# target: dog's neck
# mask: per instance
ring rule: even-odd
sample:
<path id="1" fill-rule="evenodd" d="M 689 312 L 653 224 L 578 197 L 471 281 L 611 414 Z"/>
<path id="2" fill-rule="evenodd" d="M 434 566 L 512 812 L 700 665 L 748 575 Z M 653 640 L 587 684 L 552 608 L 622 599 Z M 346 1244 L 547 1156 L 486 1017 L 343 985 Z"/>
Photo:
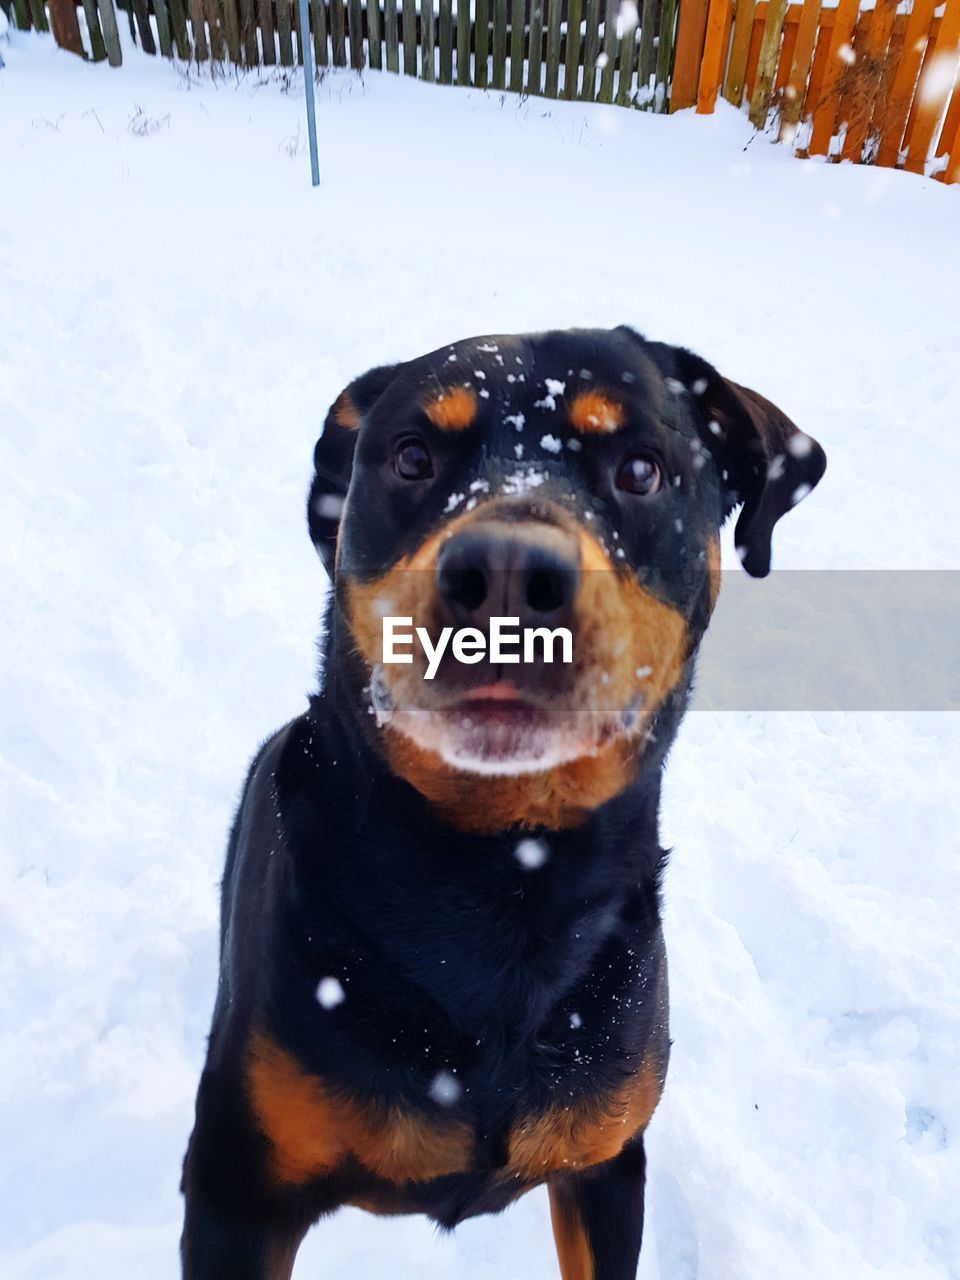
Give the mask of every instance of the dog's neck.
<path id="1" fill-rule="evenodd" d="M 299 824 L 290 844 L 304 860 L 296 871 L 307 902 L 321 903 L 364 949 L 370 949 L 469 1027 L 533 1027 L 572 982 L 584 981 L 614 938 L 648 948 L 659 935 L 659 883 L 665 857 L 657 836 L 662 749 L 643 759 L 628 785 L 573 826 L 477 832 L 447 820 L 421 792 L 391 771 L 385 753 L 370 749 L 379 731 L 337 679 L 311 700 L 307 738 L 288 751 L 288 768 L 312 772 L 317 802 L 298 819 L 283 796 L 305 794 L 295 778 L 280 787 L 285 821 Z M 513 975 L 508 985 L 491 979 L 507 965 Z M 537 847 L 534 866 L 527 861 L 530 843 Z"/>

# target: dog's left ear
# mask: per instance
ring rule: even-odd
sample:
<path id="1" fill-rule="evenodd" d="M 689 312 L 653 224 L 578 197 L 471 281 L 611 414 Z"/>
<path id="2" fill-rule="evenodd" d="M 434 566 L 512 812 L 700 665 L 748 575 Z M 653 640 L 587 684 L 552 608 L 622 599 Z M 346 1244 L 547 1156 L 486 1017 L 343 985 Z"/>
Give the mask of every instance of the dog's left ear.
<path id="1" fill-rule="evenodd" d="M 363 417 L 376 402 L 397 373 L 399 365 L 377 367 L 358 377 L 341 392 L 327 413 L 322 433 L 314 449 L 314 476 L 308 500 L 308 525 L 311 538 L 332 581 L 340 520 L 350 480 L 357 435 Z"/>
<path id="2" fill-rule="evenodd" d="M 735 542 L 743 567 L 754 577 L 766 577 L 770 568 L 772 531 L 777 520 L 806 497 L 824 475 L 827 457 L 818 442 L 798 429 L 780 409 L 758 393 L 724 378 L 713 366 L 687 350 L 679 348 L 675 350 L 677 373 L 703 420 L 704 440 L 727 470 L 735 501 L 744 503 L 735 528 Z"/>

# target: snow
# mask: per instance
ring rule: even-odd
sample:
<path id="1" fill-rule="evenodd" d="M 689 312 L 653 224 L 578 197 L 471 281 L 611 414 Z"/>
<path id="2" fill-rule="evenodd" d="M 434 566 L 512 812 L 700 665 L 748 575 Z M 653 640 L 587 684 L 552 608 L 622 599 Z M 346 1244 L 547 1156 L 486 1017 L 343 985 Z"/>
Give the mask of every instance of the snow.
<path id="1" fill-rule="evenodd" d="M 385 75 L 327 74 L 318 91 L 323 187 L 311 191 L 298 85 L 279 76 L 207 78 L 128 51 L 118 72 L 56 53 L 49 38 L 10 33 L 0 91 L 0 275 L 0 599 L 4 604 L 0 677 L 1 1132 L 0 1273 L 8 1280 L 174 1276 L 180 1209 L 177 1184 L 215 988 L 217 895 L 228 825 L 247 761 L 260 739 L 305 705 L 324 587 L 303 514 L 314 440 L 328 405 L 355 373 L 472 334 L 622 322 L 700 352 L 726 374 L 774 399 L 829 450 L 825 483 L 777 529 L 776 565 L 793 568 L 960 568 L 953 496 L 959 461 L 960 340 L 954 286 L 960 190 L 902 173 L 794 160 L 723 104 L 713 117 L 657 115 L 432 87 Z M 955 1084 L 960 1031 L 959 723 L 939 715 L 691 712 L 666 770 L 663 841 L 674 849 L 665 887 L 674 1048 L 666 1093 L 649 1131 L 648 1221 L 641 1280 L 946 1279 L 960 1275 L 960 1101 Z M 479 1219 L 442 1238 L 423 1219 L 375 1219 L 352 1210 L 320 1225 L 303 1245 L 295 1276 L 379 1280 L 555 1278 L 546 1198 L 540 1190 L 497 1219 Z M 596 250 L 597 191 L 623 220 L 613 253 Z M 513 234 L 498 237 L 496 258 L 478 250 L 508 211 Z M 777 256 L 769 258 L 759 224 L 776 228 Z M 739 573 L 727 528 L 724 563 Z"/>
<path id="2" fill-rule="evenodd" d="M 514 851 L 514 856 L 522 867 L 526 870 L 534 870 L 539 868 L 547 862 L 550 853 L 548 844 L 542 839 L 525 838 L 518 842 Z"/>
<path id="3" fill-rule="evenodd" d="M 440 1105 L 451 1106 L 456 1102 L 462 1091 L 460 1084 L 450 1072 L 440 1071 L 432 1080 L 429 1090 L 430 1097 Z"/>
<path id="4" fill-rule="evenodd" d="M 326 1010 L 331 1010 L 341 1004 L 346 998 L 342 985 L 336 977 L 328 976 L 321 979 L 317 987 L 316 998 L 321 1007 Z"/>

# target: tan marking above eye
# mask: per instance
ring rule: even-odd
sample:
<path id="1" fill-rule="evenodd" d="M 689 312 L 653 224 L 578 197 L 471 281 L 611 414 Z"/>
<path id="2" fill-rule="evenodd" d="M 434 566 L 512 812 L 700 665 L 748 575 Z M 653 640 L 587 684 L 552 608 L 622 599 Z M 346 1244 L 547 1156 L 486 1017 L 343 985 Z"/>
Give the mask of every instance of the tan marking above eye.
<path id="1" fill-rule="evenodd" d="M 581 433 L 608 433 L 616 431 L 623 426 L 626 417 L 624 409 L 620 402 L 602 390 L 590 390 L 578 394 L 571 403 L 569 413 L 571 424 Z"/>
<path id="2" fill-rule="evenodd" d="M 467 429 L 476 418 L 477 398 L 473 389 L 465 386 L 458 386 L 442 392 L 433 400 L 425 406 L 424 411 L 431 423 L 439 429 L 457 431 Z"/>

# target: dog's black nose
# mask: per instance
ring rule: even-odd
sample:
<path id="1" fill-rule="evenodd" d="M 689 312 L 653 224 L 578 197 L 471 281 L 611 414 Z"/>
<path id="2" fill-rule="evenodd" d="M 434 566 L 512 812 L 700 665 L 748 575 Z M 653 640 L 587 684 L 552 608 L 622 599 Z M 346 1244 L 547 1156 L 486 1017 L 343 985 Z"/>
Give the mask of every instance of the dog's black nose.
<path id="1" fill-rule="evenodd" d="M 518 526 L 487 523 L 454 535 L 441 549 L 434 574 L 437 590 L 457 624 L 484 627 L 492 616 L 518 617 L 520 626 L 555 626 L 569 619 L 580 578 L 577 545 L 570 535 L 553 525 L 530 523 Z"/>

